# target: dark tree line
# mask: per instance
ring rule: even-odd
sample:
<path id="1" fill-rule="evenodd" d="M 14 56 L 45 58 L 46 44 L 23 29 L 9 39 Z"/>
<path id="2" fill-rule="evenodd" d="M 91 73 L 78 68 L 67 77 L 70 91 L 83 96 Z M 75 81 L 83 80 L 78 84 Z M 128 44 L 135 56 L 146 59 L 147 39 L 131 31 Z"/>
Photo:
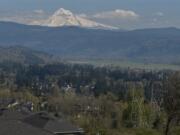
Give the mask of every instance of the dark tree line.
<path id="1" fill-rule="evenodd" d="M 19 89 L 24 88 L 22 87 L 28 88 L 36 94 L 50 94 L 53 90 L 55 86 L 62 90 L 73 90 L 79 94 L 86 94 L 98 96 L 101 94 L 105 94 L 111 92 L 117 95 L 122 99 L 126 98 L 127 92 L 129 88 L 132 84 L 136 86 L 142 86 L 145 90 L 145 95 L 147 100 L 149 100 L 153 97 L 155 98 L 159 98 L 159 94 L 161 93 L 163 80 L 166 80 L 167 76 L 172 73 L 169 71 L 152 71 L 128 69 L 124 69 L 112 67 L 95 67 L 91 65 L 66 64 L 60 63 L 61 64 L 38 65 L 23 65 L 14 63 L 8 64 L 0 64 L 1 72 L 0 79 L 4 77 L 3 75 L 9 76 L 13 80 L 13 84 Z"/>
<path id="2" fill-rule="evenodd" d="M 76 123 L 81 125 L 86 129 L 89 134 L 98 134 L 96 133 L 106 134 L 113 131 L 119 134 L 119 129 L 124 128 L 130 129 L 133 128 L 143 128 L 147 130 L 152 130 L 152 132 L 159 133 L 163 130 L 165 135 L 170 135 L 172 132 L 171 127 L 179 126 L 180 116 L 180 74 L 173 71 L 161 70 L 163 71 L 155 71 L 135 69 L 125 69 L 114 67 L 97 67 L 90 65 L 69 64 L 65 63 L 41 65 L 24 65 L 16 63 L 6 62 L 0 64 L 0 85 L 1 89 L 0 94 L 2 98 L 16 97 L 17 99 L 27 97 L 24 99 L 33 100 L 36 105 L 37 110 L 40 109 L 48 111 L 52 113 L 63 113 L 65 114 Z M 19 93 L 24 93 L 21 97 Z M 40 106 L 44 103 L 44 107 Z M 137 130 L 138 132 L 142 130 Z"/>

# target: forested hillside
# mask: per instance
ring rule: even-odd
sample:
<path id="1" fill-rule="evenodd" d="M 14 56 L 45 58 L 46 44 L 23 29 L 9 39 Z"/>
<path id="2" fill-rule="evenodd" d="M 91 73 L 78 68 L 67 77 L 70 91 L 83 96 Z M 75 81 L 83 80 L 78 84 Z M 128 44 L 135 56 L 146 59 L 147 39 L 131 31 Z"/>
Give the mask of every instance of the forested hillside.
<path id="1" fill-rule="evenodd" d="M 0 47 L 0 62 L 12 62 L 24 64 L 30 65 L 39 64 L 51 63 L 55 61 L 59 61 L 52 56 L 52 55 L 42 52 L 33 50 L 25 47 L 19 46 L 14 46 L 12 47 Z"/>

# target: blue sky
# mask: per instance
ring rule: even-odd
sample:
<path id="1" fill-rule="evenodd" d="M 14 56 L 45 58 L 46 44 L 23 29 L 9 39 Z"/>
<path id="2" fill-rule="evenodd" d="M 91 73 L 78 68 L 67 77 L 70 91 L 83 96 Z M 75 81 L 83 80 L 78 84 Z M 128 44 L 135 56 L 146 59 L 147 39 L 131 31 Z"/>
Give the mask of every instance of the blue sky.
<path id="1" fill-rule="evenodd" d="M 29 13 L 35 10 L 42 10 L 48 13 L 52 13 L 56 10 L 60 8 L 64 8 L 72 11 L 78 14 L 87 14 L 92 16 L 93 15 L 100 13 L 111 13 L 116 10 L 132 11 L 133 12 L 139 16 L 137 19 L 131 20 L 124 18 L 118 18 L 120 19 L 114 18 L 91 18 L 94 19 L 94 20 L 109 24 L 118 26 L 122 28 L 127 28 L 125 29 L 131 28 L 136 29 L 134 28 L 155 27 L 168 27 L 172 26 L 176 27 L 180 27 L 180 18 L 179 14 L 180 10 L 179 5 L 180 7 L 180 0 L 0 0 L 0 13 L 1 11 L 0 17 L 4 16 L 11 14 L 15 16 L 16 16 L 15 13 L 25 12 L 29 12 Z"/>

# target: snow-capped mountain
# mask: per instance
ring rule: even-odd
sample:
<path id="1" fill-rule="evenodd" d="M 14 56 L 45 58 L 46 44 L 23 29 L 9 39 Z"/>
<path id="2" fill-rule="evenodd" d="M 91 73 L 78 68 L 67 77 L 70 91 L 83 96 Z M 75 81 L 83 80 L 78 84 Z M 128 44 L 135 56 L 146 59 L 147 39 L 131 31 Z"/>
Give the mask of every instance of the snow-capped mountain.
<path id="1" fill-rule="evenodd" d="M 118 29 L 118 28 L 111 26 L 98 23 L 94 21 L 92 21 L 84 17 L 82 17 L 78 15 L 72 13 L 71 11 L 63 9 L 64 8 L 61 8 L 58 10 L 51 16 L 46 20 L 38 22 L 34 22 L 34 24 L 39 25 L 52 27 L 69 26 L 74 26 L 90 28 L 94 28 L 109 29 Z"/>

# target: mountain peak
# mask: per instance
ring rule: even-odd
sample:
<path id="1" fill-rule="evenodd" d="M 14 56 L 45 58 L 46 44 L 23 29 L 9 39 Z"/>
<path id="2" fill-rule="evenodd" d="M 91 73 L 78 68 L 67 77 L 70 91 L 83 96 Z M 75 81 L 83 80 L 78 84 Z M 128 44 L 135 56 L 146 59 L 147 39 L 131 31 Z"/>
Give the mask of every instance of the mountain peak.
<path id="1" fill-rule="evenodd" d="M 75 26 L 88 28 L 92 28 L 109 29 L 118 29 L 118 28 L 110 26 L 95 22 L 95 21 L 90 20 L 87 18 L 74 14 L 69 10 L 63 9 L 65 8 L 62 8 L 58 9 L 55 13 L 42 23 L 40 25 L 53 27 L 70 26 Z"/>
<path id="2" fill-rule="evenodd" d="M 73 16 L 73 13 L 69 10 L 63 9 L 65 8 L 60 8 L 60 9 L 56 11 L 53 15 L 54 16 L 60 16 L 64 15 L 69 16 Z"/>

